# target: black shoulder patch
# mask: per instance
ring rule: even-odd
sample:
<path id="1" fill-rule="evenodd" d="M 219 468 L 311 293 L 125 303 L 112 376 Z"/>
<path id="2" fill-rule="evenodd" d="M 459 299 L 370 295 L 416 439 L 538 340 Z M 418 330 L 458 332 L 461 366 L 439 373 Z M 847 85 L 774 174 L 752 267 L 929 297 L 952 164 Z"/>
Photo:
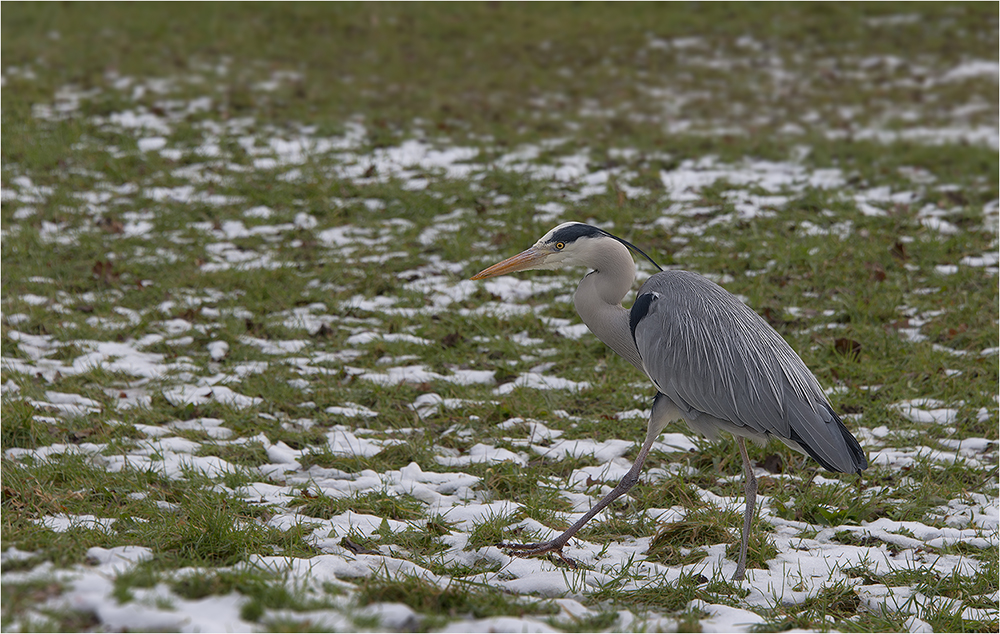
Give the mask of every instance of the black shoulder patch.
<path id="1" fill-rule="evenodd" d="M 582 237 L 593 237 L 597 236 L 608 235 L 605 231 L 593 226 L 580 223 L 575 223 L 560 229 L 554 233 L 548 242 L 550 243 L 557 242 L 571 243 Z"/>
<path id="2" fill-rule="evenodd" d="M 648 313 L 650 305 L 657 297 L 654 293 L 645 293 L 637 297 L 633 305 L 630 310 L 629 321 L 630 328 L 634 343 L 635 341 L 635 332 L 639 323 Z"/>

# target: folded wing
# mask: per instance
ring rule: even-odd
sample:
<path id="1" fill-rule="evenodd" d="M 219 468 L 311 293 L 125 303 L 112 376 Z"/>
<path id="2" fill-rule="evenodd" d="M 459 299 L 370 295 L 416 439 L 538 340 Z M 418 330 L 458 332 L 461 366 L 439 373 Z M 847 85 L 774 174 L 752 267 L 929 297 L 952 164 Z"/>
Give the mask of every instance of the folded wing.
<path id="1" fill-rule="evenodd" d="M 864 452 L 829 404 L 818 382 L 792 348 L 758 315 L 729 292 L 697 274 L 684 271 L 667 271 L 654 275 L 643 285 L 630 313 L 630 325 L 645 370 L 661 393 L 672 400 L 691 420 L 705 414 L 755 432 L 772 435 L 796 445 L 830 471 L 855 472 L 868 467 Z"/>

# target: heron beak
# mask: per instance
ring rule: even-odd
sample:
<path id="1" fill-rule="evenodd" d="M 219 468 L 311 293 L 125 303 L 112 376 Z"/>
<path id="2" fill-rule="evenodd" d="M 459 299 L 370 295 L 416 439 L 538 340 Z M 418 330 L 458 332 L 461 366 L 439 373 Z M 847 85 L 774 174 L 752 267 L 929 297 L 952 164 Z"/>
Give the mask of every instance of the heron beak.
<path id="1" fill-rule="evenodd" d="M 540 250 L 533 246 L 522 252 L 512 257 L 491 266 L 472 277 L 471 280 L 478 280 L 512 273 L 520 271 L 538 268 L 549 254 L 549 252 Z"/>

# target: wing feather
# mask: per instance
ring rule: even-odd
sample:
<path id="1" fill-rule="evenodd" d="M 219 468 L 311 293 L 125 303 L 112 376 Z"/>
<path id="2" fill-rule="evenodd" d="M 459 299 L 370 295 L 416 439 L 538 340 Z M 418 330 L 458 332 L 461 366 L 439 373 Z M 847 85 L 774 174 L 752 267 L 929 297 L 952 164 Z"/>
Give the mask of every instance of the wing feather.
<path id="1" fill-rule="evenodd" d="M 658 389 L 694 420 L 704 414 L 757 432 L 772 435 L 799 445 L 826 468 L 851 473 L 867 466 L 863 451 L 831 408 L 818 382 L 792 348 L 763 319 L 732 294 L 699 275 L 684 271 L 667 271 L 648 278 L 638 295 L 654 295 L 642 301 L 645 312 L 632 329 L 645 370 Z"/>

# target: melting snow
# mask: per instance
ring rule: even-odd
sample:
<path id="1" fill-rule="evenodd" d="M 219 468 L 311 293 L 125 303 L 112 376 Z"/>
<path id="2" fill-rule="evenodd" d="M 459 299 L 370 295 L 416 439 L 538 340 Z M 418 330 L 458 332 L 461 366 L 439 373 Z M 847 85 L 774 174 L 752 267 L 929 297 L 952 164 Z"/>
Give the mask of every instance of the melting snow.
<path id="1" fill-rule="evenodd" d="M 545 315 L 547 305 L 569 303 L 576 277 L 504 277 L 477 284 L 466 279 L 471 263 L 445 261 L 437 247 L 462 232 L 472 217 L 495 229 L 489 214 L 453 208 L 420 228 L 396 202 L 365 188 L 395 180 L 405 189 L 444 200 L 434 185 L 459 178 L 475 191 L 490 170 L 504 170 L 544 182 L 559 192 L 560 201 L 530 201 L 536 222 L 555 224 L 579 203 L 614 190 L 628 197 L 654 196 L 626 168 L 594 166 L 595 154 L 560 137 L 506 151 L 411 139 L 364 153 L 366 126 L 349 120 L 339 136 L 319 137 L 310 128 L 260 129 L 252 118 L 202 121 L 204 137 L 192 147 L 175 146 L 174 124 L 216 106 L 211 95 L 122 110 L 95 120 L 103 129 L 133 137 L 138 152 L 209 161 L 171 168 L 169 186 L 128 183 L 77 193 L 78 214 L 92 223 L 122 204 L 143 210 L 114 214 L 124 222 L 109 241 L 149 241 L 165 230 L 158 208 L 171 204 L 205 206 L 216 211 L 168 235 L 170 247 L 136 251 L 153 262 L 179 262 L 193 232 L 204 238 L 202 273 L 295 267 L 296 262 L 273 247 L 280 242 L 297 249 L 308 241 L 338 266 L 395 266 L 400 232 L 411 231 L 424 250 L 424 264 L 397 274 L 398 294 L 341 298 L 264 315 L 214 304 L 242 293 L 182 292 L 137 311 L 118 304 L 122 296 L 24 293 L 10 301 L 4 334 L 17 349 L 2 358 L 6 380 L 3 399 L 20 398 L 38 408 L 37 423 L 59 424 L 52 414 L 76 418 L 151 406 L 159 394 L 174 406 L 218 403 L 245 410 L 266 404 L 241 385 L 243 379 L 279 367 L 297 374 L 287 385 L 311 395 L 311 419 L 277 418 L 264 408 L 256 414 L 288 429 L 320 433 L 321 445 L 298 449 L 266 435 L 239 436 L 232 421 L 204 416 L 134 427 L 140 435 L 128 449 L 87 442 L 5 450 L 3 459 L 44 461 L 72 453 L 110 472 L 148 469 L 177 480 L 195 472 L 217 479 L 238 472 L 254 480 L 232 492 L 251 502 L 276 506 L 267 524 L 281 530 L 313 524 L 308 541 L 322 553 L 307 559 L 254 555 L 247 565 L 351 589 L 342 577 L 415 575 L 444 587 L 452 580 L 424 569 L 389 547 L 379 554 L 354 554 L 340 540 L 351 533 L 413 528 L 405 522 L 349 511 L 324 520 L 298 514 L 289 503 L 305 489 L 333 497 L 372 493 L 411 496 L 455 524 L 441 562 L 475 566 L 482 558 L 502 567 L 472 580 L 513 592 L 555 597 L 561 613 L 554 621 L 508 617 L 454 621 L 441 631 L 555 631 L 551 623 L 586 618 L 592 612 L 571 596 L 607 584 L 674 583 L 682 571 L 714 577 L 733 572 L 723 544 L 708 546 L 703 562 L 671 568 L 642 560 L 649 538 L 569 543 L 566 551 L 595 567 L 569 574 L 545 560 L 512 558 L 493 546 L 467 551 L 469 532 L 487 520 L 516 516 L 518 501 L 489 501 L 477 477 L 459 472 L 426 472 L 416 463 L 382 473 L 367 469 L 354 473 L 302 463 L 311 451 L 372 458 L 414 431 L 373 432 L 357 425 L 380 422 L 378 407 L 333 400 L 314 381 L 362 380 L 381 385 L 419 384 L 410 408 L 415 419 L 453 418 L 440 437 L 465 440 L 482 421 L 462 409 L 499 404 L 516 389 L 586 391 L 591 383 L 553 376 L 551 364 L 540 364 L 493 389 L 494 401 L 452 398 L 456 386 L 497 385 L 495 371 L 422 365 L 419 347 L 440 345 L 418 332 L 387 332 L 383 316 L 527 316 L 569 340 L 592 336 L 581 322 Z M 886 217 L 911 206 L 925 232 L 941 237 L 964 235 L 955 210 L 942 208 L 932 173 L 901 167 L 908 189 L 853 185 L 854 175 L 795 162 L 746 159 L 731 164 L 709 155 L 660 170 L 662 214 L 652 224 L 667 229 L 681 247 L 709 226 L 772 217 L 805 193 L 840 189 L 854 221 L 825 210 L 795 227 L 799 235 L 850 240 L 864 217 Z M 977 549 L 997 546 L 998 502 L 994 491 L 944 501 L 924 523 L 881 519 L 856 526 L 818 527 L 776 517 L 764 499 L 760 516 L 773 525 L 778 557 L 749 573 L 747 607 L 803 602 L 854 565 L 878 574 L 920 568 L 944 575 L 972 575 L 980 565 L 975 558 L 929 551 L 961 544 Z M 89 565 L 60 570 L 48 563 L 3 574 L 4 583 L 56 578 L 64 592 L 43 607 L 93 612 L 104 629 L 249 631 L 260 626 L 239 618 L 245 599 L 236 593 L 187 602 L 166 587 L 132 588 L 133 602 L 114 602 L 114 579 L 155 555 L 148 548 L 122 546 L 88 550 Z M 572 440 L 543 421 L 511 418 L 494 427 L 505 434 L 490 442 L 435 448 L 437 464 L 455 470 L 472 465 L 587 458 L 597 461 L 549 484 L 571 503 L 571 521 L 628 470 L 636 439 Z M 913 398 L 890 406 L 910 422 L 941 428 L 949 437 L 896 434 L 884 426 L 857 432 L 873 450 L 871 463 L 901 469 L 921 459 L 986 471 L 996 462 L 997 442 L 986 437 L 951 438 L 965 404 Z M 328 226 L 332 217 L 318 211 L 256 205 L 223 193 L 229 174 L 258 170 L 287 181 L 307 180 L 312 162 L 323 166 L 323 178 L 340 179 L 362 189 L 353 199 L 330 199 L 330 207 L 388 218 L 375 229 L 350 225 Z M 74 246 L 94 227 L 82 225 L 68 207 L 54 220 L 38 218 L 56 192 L 19 173 L 6 180 L 0 198 L 14 209 L 4 238 L 35 221 L 42 242 Z M 905 126 L 889 130 L 859 122 L 857 110 L 840 109 L 845 125 L 826 134 L 837 137 L 936 144 L 966 142 L 997 148 L 996 125 Z M 110 340 L 59 338 L 15 330 L 42 311 L 56 316 L 70 333 L 73 306 L 115 303 L 110 314 L 80 320 Z M 907 624 L 914 631 L 929 627 L 917 617 L 939 601 L 907 587 L 857 586 L 866 610 L 894 609 L 914 616 Z M 694 600 L 688 607 L 708 614 L 698 622 L 703 631 L 745 630 L 764 621 L 753 611 Z M 696 38 L 648 39 L 647 50 L 689 55 L 690 66 L 724 68 L 736 62 L 709 55 L 705 40 Z M 201 452 L 204 444 L 175 434 L 203 433 L 221 446 L 262 446 L 269 462 L 250 469 Z M 101 93 L 66 87 L 33 108 L 34 116 L 55 121 L 77 116 L 83 103 Z M 997 252 L 975 252 L 935 266 L 936 275 L 997 274 Z M 108 74 L 109 87 L 132 100 L 176 91 L 175 79 L 143 80 Z M 63 513 L 32 520 L 54 531 L 115 531 L 115 519 Z M 219 324 L 230 318 L 281 326 L 309 339 L 226 337 Z M 967 60 L 927 82 L 997 81 L 995 60 Z M 94 388 L 111 401 L 53 389 L 61 380 L 97 370 L 119 382 Z M 387 629 L 420 627 L 412 608 L 378 603 L 365 609 Z M 676 629 L 677 621 L 652 615 L 646 623 L 622 609 L 614 628 Z M 653 447 L 668 454 L 700 447 L 688 434 L 663 433 Z M 307 614 L 311 626 L 347 630 L 357 625 L 334 610 Z M 919 345 L 929 338 L 919 331 L 933 316 L 913 311 L 900 336 Z M 374 368 L 350 366 L 383 344 L 412 354 L 382 357 Z M 857 62 L 858 69 L 906 70 L 912 61 L 885 57 Z M 272 92 L 302 77 L 277 70 L 251 89 Z M 539 356 L 546 341 L 523 330 L 507 339 Z M 846 546 L 834 538 L 840 530 L 879 540 L 876 546 Z M 223 138 L 234 139 L 253 163 L 241 166 L 228 155 Z M 705 189 L 722 187 L 727 212 L 703 200 Z M 968 619 L 995 619 L 996 611 L 954 605 Z M 996 232 L 996 200 L 983 205 L 983 227 Z M 554 536 L 555 530 L 527 517 L 513 526 Z M 661 522 L 681 519 L 682 509 L 646 509 Z M 631 148 L 609 148 L 608 155 L 630 163 L 642 154 Z M 500 207 L 514 201 L 509 195 L 483 191 L 481 199 Z M 722 508 L 737 508 L 742 500 L 700 492 Z M 615 414 L 617 420 L 646 419 L 650 411 L 632 408 Z M 346 348 L 318 349 L 317 340 L 332 333 Z M 618 577 L 622 562 L 635 555 L 635 579 Z M 36 554 L 7 549 L 2 561 L 30 561 Z M 300 613 L 273 611 L 263 623 L 304 618 Z M 869 19 L 869 25 L 906 23 L 911 15 Z M 736 42 L 745 51 L 761 51 L 761 43 L 747 36 Z M 959 357 L 969 353 L 932 343 L 931 350 Z M 464 306 L 483 289 L 497 300 Z M 270 361 L 243 361 L 246 345 Z M 234 206 L 241 217 L 205 221 Z M 314 288 L 344 291 L 337 283 L 314 280 Z M 33 76 L 32 69 L 8 70 L 3 78 Z M 995 418 L 995 407 L 974 414 L 981 423 Z M 669 124 L 697 131 L 697 123 L 678 118 Z M 666 91 L 647 86 L 646 93 L 668 103 Z M 787 126 L 783 134 L 802 134 L 804 121 Z M 111 146 L 101 149 L 118 158 L 127 151 Z M 54 285 L 54 279 L 35 276 L 30 283 Z M 916 287 L 913 295 L 933 294 L 937 289 Z M 325 413 L 351 425 L 329 425 Z M 487 349 L 497 344 L 485 338 L 474 340 Z M 130 338 L 145 323 L 152 332 Z M 102 259 L 118 264 L 121 251 Z M 225 62 L 211 72 L 230 73 Z M 900 236 L 901 244 L 925 238 Z M 976 355 L 996 356 L 994 346 Z M 574 426 L 587 421 L 563 415 Z"/>

